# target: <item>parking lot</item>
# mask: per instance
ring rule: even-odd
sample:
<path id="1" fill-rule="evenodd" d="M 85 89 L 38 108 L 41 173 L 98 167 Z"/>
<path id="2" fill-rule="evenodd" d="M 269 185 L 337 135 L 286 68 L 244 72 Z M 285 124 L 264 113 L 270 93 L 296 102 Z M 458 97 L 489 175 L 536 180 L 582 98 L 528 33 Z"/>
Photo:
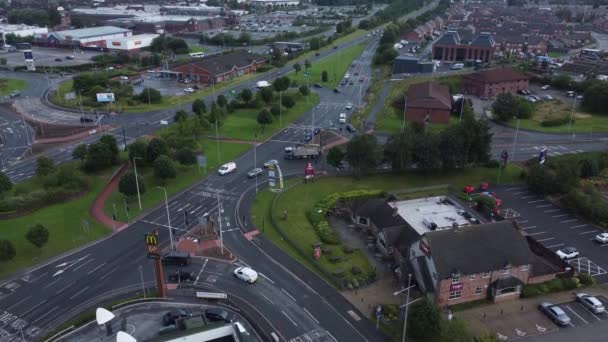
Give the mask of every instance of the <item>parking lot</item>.
<path id="1" fill-rule="evenodd" d="M 516 220 L 524 232 L 549 249 L 555 252 L 566 247 L 575 247 L 581 255 L 568 261 L 578 272 L 590 274 L 600 283 L 608 281 L 607 271 L 608 267 L 608 244 L 603 245 L 594 241 L 594 236 L 601 232 L 600 228 L 576 216 L 568 210 L 555 206 L 546 200 L 540 195 L 531 192 L 525 187 L 496 187 L 494 191 L 499 199 L 503 200 L 502 210 L 508 209 L 519 216 Z"/>
<path id="2" fill-rule="evenodd" d="M 37 67 L 45 66 L 49 67 L 70 66 L 79 65 L 89 63 L 91 58 L 99 54 L 98 52 L 80 51 L 75 51 L 67 49 L 32 47 L 32 53 Z M 25 66 L 24 57 L 22 51 L 9 52 L 1 51 L 0 56 L 7 59 L 7 67 L 12 68 L 18 66 Z M 73 60 L 65 59 L 69 56 L 73 56 Z M 61 59 L 61 61 L 57 61 L 54 59 Z"/>

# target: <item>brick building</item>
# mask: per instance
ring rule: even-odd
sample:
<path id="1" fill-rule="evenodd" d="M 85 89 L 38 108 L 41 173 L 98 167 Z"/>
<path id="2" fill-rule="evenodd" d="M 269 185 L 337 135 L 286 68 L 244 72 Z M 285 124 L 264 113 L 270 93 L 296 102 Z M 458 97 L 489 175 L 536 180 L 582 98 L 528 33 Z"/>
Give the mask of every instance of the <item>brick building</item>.
<path id="1" fill-rule="evenodd" d="M 485 70 L 471 74 L 463 75 L 462 78 L 462 82 L 465 93 L 475 95 L 482 98 L 488 98 L 497 96 L 499 94 L 508 92 L 515 93 L 519 90 L 528 89 L 529 83 L 529 78 L 525 75 L 508 68 L 500 68 L 496 69 Z"/>
<path id="2" fill-rule="evenodd" d="M 518 298 L 524 284 L 539 283 L 553 279 L 559 271 L 559 267 L 533 253 L 525 238 L 513 225 L 510 221 L 497 222 L 428 232 L 410 247 L 409 259 L 413 275 L 417 282 L 419 289 L 423 292 L 439 306 L 450 305 L 487 298 L 499 301 Z"/>
<path id="3" fill-rule="evenodd" d="M 495 41 L 490 33 L 482 33 L 478 35 L 470 40 L 462 39 L 458 32 L 454 31 L 448 31 L 435 42 L 432 47 L 432 55 L 434 60 L 439 60 L 449 62 L 472 61 L 480 60 L 485 63 L 492 63 L 494 56 Z"/>
<path id="4" fill-rule="evenodd" d="M 425 121 L 432 123 L 448 123 L 452 107 L 451 97 L 449 87 L 432 82 L 426 82 L 412 85 L 408 89 L 406 105 L 406 120 L 410 122 L 425 123 Z"/>
<path id="5" fill-rule="evenodd" d="M 240 50 L 226 54 L 214 55 L 194 61 L 192 61 L 172 67 L 170 71 L 161 71 L 165 74 L 178 78 L 188 78 L 197 83 L 212 84 L 216 84 L 236 77 L 254 72 L 264 66 L 268 60 L 262 55 L 250 53 L 244 50 Z"/>

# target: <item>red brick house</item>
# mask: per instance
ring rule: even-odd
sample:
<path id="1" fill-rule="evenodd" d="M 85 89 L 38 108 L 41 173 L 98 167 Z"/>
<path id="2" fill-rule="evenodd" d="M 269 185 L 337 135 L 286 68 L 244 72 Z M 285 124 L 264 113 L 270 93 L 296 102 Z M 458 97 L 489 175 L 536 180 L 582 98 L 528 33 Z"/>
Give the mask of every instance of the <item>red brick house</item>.
<path id="1" fill-rule="evenodd" d="M 470 41 L 466 41 L 460 37 L 459 33 L 455 31 L 448 31 L 435 42 L 432 47 L 432 55 L 434 60 L 439 60 L 448 62 L 471 61 L 480 60 L 485 63 L 492 63 L 494 56 L 495 41 L 490 33 L 482 33 Z"/>
<path id="2" fill-rule="evenodd" d="M 448 123 L 452 107 L 451 97 L 449 87 L 432 82 L 425 82 L 412 85 L 408 89 L 406 105 L 406 120 L 410 122 L 425 123 L 426 120 L 431 123 Z"/>
<path id="3" fill-rule="evenodd" d="M 497 69 L 484 70 L 476 73 L 464 75 L 462 77 L 464 92 L 467 94 L 471 94 L 483 98 L 495 97 L 499 94 L 508 92 L 515 93 L 519 90 L 528 89 L 529 83 L 529 78 L 525 75 L 508 68 L 499 68 Z"/>
<path id="4" fill-rule="evenodd" d="M 430 231 L 410 246 L 409 258 L 412 274 L 418 285 L 419 289 L 439 306 L 452 305 L 491 297 L 495 302 L 518 298 L 524 284 L 539 283 L 553 279 L 559 271 L 558 266 L 533 253 L 526 239 L 513 225 L 509 220 L 499 222 L 460 227 L 455 229 L 449 229 Z"/>
<path id="5" fill-rule="evenodd" d="M 193 60 L 183 64 L 174 67 L 167 73 L 179 78 L 188 78 L 197 83 L 216 84 L 236 77 L 254 72 L 264 66 L 267 61 L 263 55 L 255 54 L 241 50 L 226 54 L 214 55 L 197 60 Z"/>
<path id="6" fill-rule="evenodd" d="M 419 43 L 423 41 L 426 37 L 426 33 L 423 27 L 421 26 L 420 26 L 416 28 L 415 29 L 408 32 L 403 36 L 403 39 L 409 42 L 417 42 Z"/>

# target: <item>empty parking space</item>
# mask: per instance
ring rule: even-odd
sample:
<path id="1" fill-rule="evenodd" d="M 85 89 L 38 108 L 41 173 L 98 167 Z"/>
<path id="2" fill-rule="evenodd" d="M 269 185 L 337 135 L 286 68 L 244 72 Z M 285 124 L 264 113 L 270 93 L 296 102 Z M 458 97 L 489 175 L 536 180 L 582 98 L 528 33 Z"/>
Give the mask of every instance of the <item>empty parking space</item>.
<path id="1" fill-rule="evenodd" d="M 538 310 L 529 310 L 525 311 L 519 311 L 507 313 L 503 313 L 497 312 L 491 316 L 489 315 L 483 319 L 484 324 L 489 330 L 494 332 L 499 340 L 504 340 L 508 341 L 551 332 L 558 329 L 553 323 Z"/>

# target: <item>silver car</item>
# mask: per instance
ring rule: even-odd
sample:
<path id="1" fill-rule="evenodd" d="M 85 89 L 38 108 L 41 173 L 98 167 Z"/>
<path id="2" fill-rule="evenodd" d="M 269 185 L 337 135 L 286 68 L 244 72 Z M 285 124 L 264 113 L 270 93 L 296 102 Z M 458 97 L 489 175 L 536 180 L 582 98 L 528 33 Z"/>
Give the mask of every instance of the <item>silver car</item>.
<path id="1" fill-rule="evenodd" d="M 248 172 L 248 177 L 250 178 L 254 178 L 262 174 L 263 172 L 264 171 L 260 168 L 254 168 Z"/>
<path id="2" fill-rule="evenodd" d="M 580 293 L 576 295 L 576 301 L 580 303 L 589 310 L 596 314 L 600 314 L 605 312 L 604 304 L 595 297 L 584 293 Z"/>
<path id="3" fill-rule="evenodd" d="M 569 325 L 571 320 L 565 312 L 558 306 L 548 302 L 543 302 L 539 304 L 539 309 L 549 317 L 553 321 L 557 324 L 562 326 Z"/>

